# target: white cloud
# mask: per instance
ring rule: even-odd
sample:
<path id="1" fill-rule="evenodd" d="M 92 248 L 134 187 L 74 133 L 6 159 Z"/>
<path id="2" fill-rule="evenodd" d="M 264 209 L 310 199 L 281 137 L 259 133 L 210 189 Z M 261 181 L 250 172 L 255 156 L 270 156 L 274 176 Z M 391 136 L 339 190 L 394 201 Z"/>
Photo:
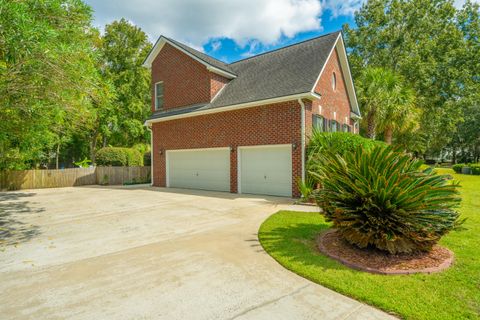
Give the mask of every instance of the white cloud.
<path id="1" fill-rule="evenodd" d="M 343 1 L 333 0 L 321 0 L 322 6 L 323 8 L 331 11 L 333 18 L 340 16 L 351 16 L 361 7 L 365 0 L 347 0 Z"/>
<path id="2" fill-rule="evenodd" d="M 216 51 L 220 49 L 222 44 L 221 41 L 216 40 L 212 42 L 211 43 L 212 51 Z"/>
<path id="3" fill-rule="evenodd" d="M 317 0 L 247 0 L 229 1 L 207 0 L 200 1 L 196 0 L 139 0 L 135 1 L 127 0 L 86 0 L 87 4 L 93 6 L 96 24 L 101 27 L 107 23 L 123 17 L 138 25 L 154 40 L 160 35 L 166 35 L 199 47 L 212 39 L 225 38 L 233 39 L 237 44 L 244 46 L 254 39 L 266 45 L 273 44 L 280 40 L 282 36 L 292 37 L 301 32 L 321 29 L 320 16 L 322 12 L 322 4 Z"/>
<path id="4" fill-rule="evenodd" d="M 243 58 L 247 58 L 258 54 L 262 52 L 258 51 L 260 50 L 261 44 L 260 42 L 256 40 L 251 40 L 253 41 L 249 41 L 247 45 L 245 46 L 248 50 L 240 55 Z"/>

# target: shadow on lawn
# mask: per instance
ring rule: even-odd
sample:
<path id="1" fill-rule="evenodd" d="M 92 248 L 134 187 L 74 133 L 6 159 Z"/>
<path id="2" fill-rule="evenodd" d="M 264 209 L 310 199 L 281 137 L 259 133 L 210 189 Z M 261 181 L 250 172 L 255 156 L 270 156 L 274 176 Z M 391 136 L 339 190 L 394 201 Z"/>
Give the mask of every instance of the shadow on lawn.
<path id="1" fill-rule="evenodd" d="M 30 201 L 20 201 L 21 199 L 35 195 L 34 193 L 6 192 L 0 192 L 0 248 L 4 246 L 13 245 L 23 242 L 25 242 L 40 234 L 39 227 L 35 225 L 29 224 L 23 221 L 26 215 L 44 211 L 44 209 L 33 209 L 28 205 Z"/>
<path id="2" fill-rule="evenodd" d="M 293 224 L 287 227 L 281 227 L 275 228 L 269 231 L 262 231 L 259 236 L 261 240 L 259 244 L 263 243 L 265 250 L 283 265 L 282 259 L 277 259 L 281 256 L 291 262 L 299 263 L 305 266 L 314 266 L 321 269 L 344 269 L 345 267 L 324 255 L 318 250 L 316 242 L 317 236 L 324 231 L 328 230 L 331 226 L 326 223 L 302 223 L 298 224 Z"/>

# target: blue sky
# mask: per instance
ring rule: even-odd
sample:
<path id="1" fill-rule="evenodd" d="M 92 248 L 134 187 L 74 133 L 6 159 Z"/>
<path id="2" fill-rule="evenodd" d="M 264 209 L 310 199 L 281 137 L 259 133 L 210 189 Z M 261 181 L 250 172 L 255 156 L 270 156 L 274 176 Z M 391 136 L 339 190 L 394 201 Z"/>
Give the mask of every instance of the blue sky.
<path id="1" fill-rule="evenodd" d="M 212 40 L 202 46 L 204 52 L 224 62 L 232 62 L 246 58 L 249 56 L 272 50 L 322 35 L 326 33 L 333 32 L 342 29 L 343 24 L 347 23 L 352 27 L 356 25 L 352 16 L 343 16 L 333 17 L 330 11 L 325 11 L 321 16 L 322 24 L 322 28 L 315 30 L 297 33 L 295 36 L 289 38 L 284 36 L 275 44 L 264 44 L 260 43 L 252 50 L 251 46 L 242 47 L 237 44 L 231 39 L 226 38 L 224 39 Z M 220 42 L 219 48 L 215 50 L 218 42 Z"/>
<path id="2" fill-rule="evenodd" d="M 343 24 L 347 23 L 354 27 L 354 13 L 367 0 L 85 0 L 94 10 L 94 24 L 101 29 L 108 23 L 121 18 L 126 19 L 142 28 L 154 43 L 161 34 L 173 38 L 191 46 L 225 62 L 233 62 L 247 57 L 341 29 Z M 460 6 L 464 0 L 455 0 L 455 5 Z"/>
<path id="3" fill-rule="evenodd" d="M 85 0 L 94 10 L 94 24 L 101 29 L 108 23 L 121 18 L 126 19 L 142 28 L 153 43 L 161 35 L 173 38 L 226 62 L 233 62 L 247 57 L 341 29 L 344 23 L 353 24 L 353 14 L 362 4 L 364 0 L 206 0 Z"/>

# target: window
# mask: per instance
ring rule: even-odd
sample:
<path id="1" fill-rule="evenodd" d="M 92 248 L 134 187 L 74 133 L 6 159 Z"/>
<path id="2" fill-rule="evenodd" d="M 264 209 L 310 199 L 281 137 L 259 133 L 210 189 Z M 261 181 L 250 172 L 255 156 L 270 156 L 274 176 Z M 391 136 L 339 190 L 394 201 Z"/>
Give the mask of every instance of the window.
<path id="1" fill-rule="evenodd" d="M 160 110 L 163 108 L 164 98 L 163 82 L 158 82 L 156 83 L 155 84 L 155 110 Z"/>
<path id="2" fill-rule="evenodd" d="M 332 77 L 332 89 L 335 90 L 336 90 L 336 74 L 337 73 L 333 72 Z"/>
<path id="3" fill-rule="evenodd" d="M 338 128 L 337 130 L 338 125 L 337 121 L 333 120 L 331 122 L 331 132 L 337 132 Z"/>
<path id="4" fill-rule="evenodd" d="M 325 118 L 324 119 L 324 132 L 330 132 L 331 122 L 331 121 Z"/>
<path id="5" fill-rule="evenodd" d="M 350 128 L 346 123 L 344 124 L 343 125 L 343 132 L 350 132 Z"/>
<path id="6" fill-rule="evenodd" d="M 318 115 L 314 114 L 313 117 L 312 122 L 313 128 L 315 128 L 321 132 L 323 132 L 325 131 L 324 118 L 320 115 Z"/>

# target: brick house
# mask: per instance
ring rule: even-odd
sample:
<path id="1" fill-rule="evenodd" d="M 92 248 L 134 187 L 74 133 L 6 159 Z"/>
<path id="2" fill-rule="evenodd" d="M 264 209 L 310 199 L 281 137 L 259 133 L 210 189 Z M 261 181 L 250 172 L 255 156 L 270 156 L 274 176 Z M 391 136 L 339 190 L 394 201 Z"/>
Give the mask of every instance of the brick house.
<path id="1" fill-rule="evenodd" d="M 152 134 L 152 185 L 163 187 L 172 187 L 298 197 L 297 180 L 305 177 L 305 146 L 314 126 L 324 131 L 346 131 L 358 133 L 358 121 L 360 114 L 341 32 L 336 32 L 228 64 L 222 62 L 172 39 L 161 36 L 143 64 L 152 70 L 152 116 L 145 121 Z"/>

